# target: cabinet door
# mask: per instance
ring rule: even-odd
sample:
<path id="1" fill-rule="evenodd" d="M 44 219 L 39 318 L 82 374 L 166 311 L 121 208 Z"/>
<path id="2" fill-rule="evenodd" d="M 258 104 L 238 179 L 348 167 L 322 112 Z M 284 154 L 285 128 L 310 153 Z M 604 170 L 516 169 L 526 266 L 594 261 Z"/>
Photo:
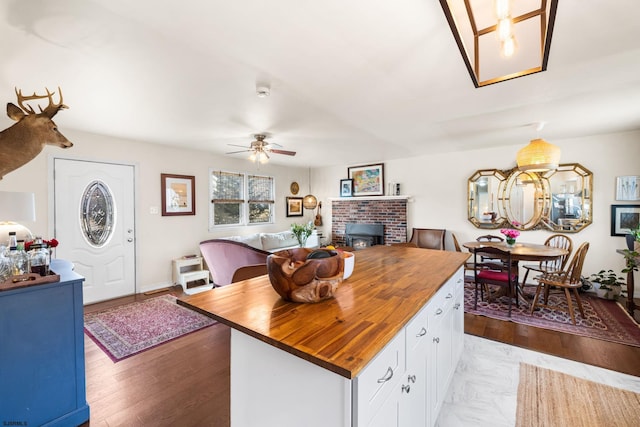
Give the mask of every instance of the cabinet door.
<path id="1" fill-rule="evenodd" d="M 464 339 L 464 298 L 463 279 L 460 277 L 460 284 L 456 283 L 457 288 L 455 294 L 455 299 L 453 304 L 452 323 L 452 359 L 454 363 L 453 370 L 455 370 L 456 365 L 462 354 Z"/>
<path id="2" fill-rule="evenodd" d="M 427 410 L 426 405 L 427 382 L 426 363 L 427 357 L 426 353 L 428 348 L 426 339 L 427 335 L 425 335 L 422 340 L 423 344 L 415 348 L 411 352 L 407 354 L 407 370 L 400 385 L 399 420 L 399 425 L 408 427 L 415 426 L 425 426 Z"/>

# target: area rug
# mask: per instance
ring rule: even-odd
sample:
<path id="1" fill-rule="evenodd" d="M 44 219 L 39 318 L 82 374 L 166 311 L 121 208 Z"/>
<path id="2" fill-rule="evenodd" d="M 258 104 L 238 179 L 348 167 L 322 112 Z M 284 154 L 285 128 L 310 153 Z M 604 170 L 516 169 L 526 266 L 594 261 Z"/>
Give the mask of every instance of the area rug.
<path id="1" fill-rule="evenodd" d="M 119 361 L 200 329 L 210 326 L 216 323 L 213 319 L 177 304 L 176 297 L 169 294 L 117 307 L 94 313 L 89 313 L 84 315 L 85 333 L 115 362 Z"/>
<path id="2" fill-rule="evenodd" d="M 567 312 L 545 308 L 536 309 L 533 315 L 529 314 L 529 305 L 521 303 L 519 308 L 513 305 L 511 318 L 508 317 L 508 297 L 495 298 L 490 302 L 478 300 L 478 307 L 474 310 L 474 290 L 470 288 L 465 288 L 465 312 L 537 327 L 634 346 L 640 347 L 640 328 L 615 301 L 606 300 L 585 294 L 581 295 L 586 318 L 582 318 L 576 306 L 576 325 L 573 325 Z M 549 297 L 549 304 L 554 305 L 558 304 L 565 309 L 567 308 L 566 299 L 563 294 L 556 294 L 552 293 Z M 533 295 L 524 294 L 532 301 Z"/>
<path id="3" fill-rule="evenodd" d="M 563 373 L 527 364 L 521 362 L 516 415 L 516 427 L 561 426 L 598 426 L 635 427 L 639 425 L 640 417 L 640 394 L 630 391 L 582 379 Z"/>

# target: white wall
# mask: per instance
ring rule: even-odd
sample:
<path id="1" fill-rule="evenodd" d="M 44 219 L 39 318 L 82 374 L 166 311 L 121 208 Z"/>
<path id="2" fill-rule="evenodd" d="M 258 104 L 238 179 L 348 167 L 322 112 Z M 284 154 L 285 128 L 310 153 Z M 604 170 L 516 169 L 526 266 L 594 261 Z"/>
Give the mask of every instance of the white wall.
<path id="1" fill-rule="evenodd" d="M 136 181 L 136 210 L 137 292 L 168 286 L 171 282 L 171 260 L 187 254 L 199 253 L 198 243 L 203 240 L 231 235 L 281 231 L 289 228 L 293 222 L 300 223 L 313 219 L 312 212 L 306 210 L 304 218 L 297 217 L 289 218 L 285 217 L 285 197 L 291 196 L 289 187 L 292 180 L 300 184 L 300 197 L 305 195 L 308 190 L 309 172 L 307 168 L 287 168 L 270 164 L 257 166 L 247 160 L 213 155 L 206 152 L 163 146 L 63 129 L 65 135 L 75 146 L 66 150 L 50 147 L 25 166 L 5 176 L 0 182 L 0 191 L 23 191 L 34 192 L 36 197 L 36 223 L 24 223 L 33 233 L 49 238 L 54 236 L 49 191 L 51 156 L 83 159 L 136 165 L 137 172 Z M 242 227 L 228 227 L 212 232 L 208 231 L 209 198 L 208 174 L 210 167 L 233 171 L 259 173 L 275 177 L 276 187 L 276 224 Z M 195 175 L 196 191 L 196 216 L 164 216 L 149 213 L 151 207 L 161 208 L 160 173 Z"/>
<path id="2" fill-rule="evenodd" d="M 294 180 L 300 184 L 300 196 L 306 195 L 309 187 L 308 169 L 304 168 L 286 168 L 269 164 L 260 166 L 260 172 L 276 177 L 276 224 L 268 226 L 234 227 L 208 233 L 208 172 L 210 167 L 242 172 L 256 172 L 256 166 L 246 160 L 217 156 L 204 152 L 150 144 L 75 131 L 62 130 L 75 146 L 67 151 L 49 146 L 30 163 L 0 179 L 0 191 L 30 191 L 36 194 L 36 223 L 24 223 L 34 232 L 47 238 L 53 236 L 53 225 L 50 220 L 49 159 L 52 155 L 133 164 L 137 166 L 137 276 L 139 292 L 165 286 L 171 282 L 171 260 L 186 254 L 198 252 L 198 244 L 201 240 L 229 235 L 287 230 L 293 222 L 300 223 L 313 218 L 314 213 L 306 211 L 305 218 L 287 218 L 284 213 L 285 197 L 290 196 L 289 185 Z M 476 170 L 489 168 L 508 169 L 515 166 L 515 153 L 525 143 L 511 147 L 440 154 L 384 162 L 386 180 L 401 183 L 402 193 L 414 196 L 408 206 L 408 227 L 443 228 L 455 232 L 461 242 L 475 239 L 480 232 L 466 218 L 466 181 Z M 594 173 L 594 223 L 578 234 L 570 234 L 575 246 L 586 240 L 591 243 L 584 270 L 586 275 L 604 268 L 619 271 L 623 268 L 623 258 L 614 251 L 624 247 L 624 237 L 610 237 L 610 205 L 635 202 L 615 202 L 615 176 L 640 174 L 637 160 L 640 156 L 640 131 L 632 132 L 550 142 L 562 147 L 562 163 L 580 163 Z M 196 179 L 196 216 L 163 217 L 149 213 L 150 207 L 161 207 L 160 173 L 194 175 Z M 324 235 L 331 236 L 331 203 L 328 198 L 339 196 L 339 179 L 347 177 L 347 165 L 314 169 L 311 176 L 311 191 L 323 204 Z M 541 244 L 550 233 L 546 231 L 527 231 L 519 238 Z"/>
<path id="3" fill-rule="evenodd" d="M 468 221 L 466 213 L 467 201 L 466 187 L 468 178 L 478 169 L 509 169 L 515 166 L 516 151 L 527 143 L 511 147 L 439 154 L 389 161 L 385 161 L 385 181 L 400 182 L 402 193 L 413 196 L 408 206 L 408 231 L 413 227 L 426 228 L 443 228 L 455 233 L 460 242 L 472 240 L 484 231 L 476 228 Z M 623 175 L 640 175 L 640 131 L 596 136 L 586 138 L 549 141 L 563 149 L 561 163 L 579 163 L 594 173 L 593 203 L 593 223 L 579 233 L 569 234 L 576 247 L 584 241 L 590 242 L 590 249 L 587 255 L 583 273 L 588 275 L 601 269 L 612 269 L 619 272 L 624 266 L 624 259 L 614 251 L 625 246 L 624 237 L 610 236 L 610 204 L 640 204 L 640 202 L 627 202 L 615 201 L 615 177 Z M 344 166 L 316 169 L 312 177 L 313 192 L 321 200 L 339 196 L 339 180 L 347 177 L 348 164 Z M 536 243 L 543 243 L 550 231 L 525 231 L 518 239 Z M 323 206 L 325 235 L 330 235 L 331 203 L 327 201 Z M 448 232 L 447 247 L 453 249 Z"/>

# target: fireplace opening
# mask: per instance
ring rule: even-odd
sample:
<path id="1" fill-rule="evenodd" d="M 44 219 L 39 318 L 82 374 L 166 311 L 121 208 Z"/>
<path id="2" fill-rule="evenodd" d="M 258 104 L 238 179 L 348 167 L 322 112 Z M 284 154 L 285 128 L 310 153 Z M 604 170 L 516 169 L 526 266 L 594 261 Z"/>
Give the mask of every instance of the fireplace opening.
<path id="1" fill-rule="evenodd" d="M 379 224 L 346 223 L 345 226 L 345 244 L 357 250 L 376 245 L 380 245 L 384 243 L 384 224 Z"/>

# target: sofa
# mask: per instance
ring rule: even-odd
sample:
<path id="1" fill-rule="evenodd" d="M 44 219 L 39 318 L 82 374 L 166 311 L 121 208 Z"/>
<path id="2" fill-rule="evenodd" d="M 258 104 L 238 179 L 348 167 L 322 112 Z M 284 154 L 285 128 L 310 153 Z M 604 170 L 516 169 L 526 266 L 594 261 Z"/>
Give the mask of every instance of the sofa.
<path id="1" fill-rule="evenodd" d="M 225 237 L 221 239 L 229 240 L 246 244 L 257 249 L 269 252 L 276 252 L 282 250 L 295 248 L 299 247 L 298 241 L 290 230 L 276 233 L 256 233 L 244 236 L 235 236 Z M 317 248 L 319 245 L 319 240 L 316 229 L 314 230 L 307 240 L 305 247 L 310 248 Z"/>
<path id="2" fill-rule="evenodd" d="M 258 233 L 247 236 L 234 236 L 223 238 L 206 240 L 200 243 L 200 250 L 211 276 L 213 283 L 218 287 L 259 275 L 266 274 L 266 259 L 271 253 L 279 251 L 298 247 L 298 242 L 290 231 L 278 233 Z M 305 247 L 311 248 L 318 247 L 319 241 L 316 230 L 307 240 Z"/>

